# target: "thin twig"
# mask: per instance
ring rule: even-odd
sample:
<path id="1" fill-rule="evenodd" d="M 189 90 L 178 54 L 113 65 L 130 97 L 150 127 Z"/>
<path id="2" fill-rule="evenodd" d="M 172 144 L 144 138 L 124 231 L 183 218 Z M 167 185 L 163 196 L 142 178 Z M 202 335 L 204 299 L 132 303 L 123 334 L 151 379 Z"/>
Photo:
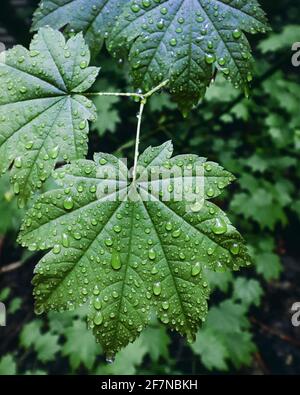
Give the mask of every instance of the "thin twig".
<path id="1" fill-rule="evenodd" d="M 134 157 L 133 178 L 133 184 L 136 180 L 137 174 L 137 168 L 139 153 L 140 135 L 141 131 L 142 117 L 143 113 L 147 100 L 147 99 L 167 85 L 169 82 L 169 80 L 165 80 L 155 87 L 149 91 L 145 93 L 140 93 L 136 92 L 134 93 L 112 92 L 94 92 L 84 94 L 87 96 L 115 96 L 134 97 L 139 98 L 140 102 L 140 106 L 139 111 L 137 118 L 138 118 L 137 128 L 135 142 L 135 153 Z"/>
<path id="2" fill-rule="evenodd" d="M 257 351 L 254 355 L 255 360 L 259 367 L 265 376 L 270 374 L 270 372 L 263 359 L 259 351 Z"/>
<path id="3" fill-rule="evenodd" d="M 134 163 L 133 170 L 133 184 L 136 180 L 137 174 L 137 167 L 139 154 L 140 134 L 141 130 L 142 118 L 143 113 L 146 102 L 146 101 L 145 97 L 140 103 L 140 107 L 138 115 L 138 120 L 136 136 L 135 147 Z"/>
<path id="4" fill-rule="evenodd" d="M 252 317 L 251 316 L 250 321 L 257 325 L 261 327 L 261 329 L 270 334 L 278 337 L 282 340 L 290 343 L 298 347 L 300 347 L 300 341 L 297 340 L 274 329 L 261 322 L 254 317 Z"/>
<path id="5" fill-rule="evenodd" d="M 130 97 L 134 97 L 138 98 L 142 100 L 151 96 L 158 91 L 164 87 L 169 83 L 169 80 L 165 80 L 157 86 L 152 89 L 144 94 L 143 93 L 133 92 L 126 93 L 122 92 L 93 92 L 85 93 L 86 96 L 117 96 Z"/>
<path id="6" fill-rule="evenodd" d="M 18 261 L 13 263 L 12 263 L 8 265 L 4 266 L 0 268 L 0 273 L 6 273 L 17 269 L 22 266 L 24 262 L 20 261 Z"/>
<path id="7" fill-rule="evenodd" d="M 89 93 L 85 93 L 86 96 L 117 96 L 130 97 L 134 97 L 138 98 L 142 100 L 144 98 L 143 94 L 138 93 L 134 93 L 112 92 L 91 92 Z"/>
<path id="8" fill-rule="evenodd" d="M 169 80 L 166 80 L 164 81 L 154 88 L 148 92 L 143 95 L 145 97 L 143 98 L 148 98 L 153 95 L 153 94 L 157 92 L 164 87 L 169 83 Z"/>

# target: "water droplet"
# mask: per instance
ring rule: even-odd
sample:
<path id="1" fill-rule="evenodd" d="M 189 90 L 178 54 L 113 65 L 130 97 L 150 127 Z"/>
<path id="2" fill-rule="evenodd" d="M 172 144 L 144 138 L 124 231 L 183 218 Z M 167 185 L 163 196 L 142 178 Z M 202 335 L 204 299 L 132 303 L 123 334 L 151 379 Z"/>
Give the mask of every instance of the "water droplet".
<path id="1" fill-rule="evenodd" d="M 189 332 L 188 334 L 187 332 L 187 341 L 190 345 L 191 344 L 195 341 L 196 337 L 195 334 Z"/>
<path id="2" fill-rule="evenodd" d="M 98 286 L 99 285 L 95 285 L 94 289 L 93 290 L 93 294 L 96 296 L 100 294 L 100 290 Z"/>
<path id="3" fill-rule="evenodd" d="M 101 158 L 99 162 L 101 166 L 102 165 L 105 165 L 107 162 L 107 160 L 103 158 Z"/>
<path id="4" fill-rule="evenodd" d="M 107 354 L 106 358 L 106 362 L 109 364 L 113 364 L 115 360 L 115 358 L 114 354 Z"/>
<path id="5" fill-rule="evenodd" d="M 131 5 L 131 10 L 135 13 L 139 12 L 140 8 L 138 4 L 134 3 Z"/>
<path id="6" fill-rule="evenodd" d="M 151 4 L 151 0 L 143 0 L 142 3 L 145 8 L 148 8 Z"/>
<path id="7" fill-rule="evenodd" d="M 35 57 L 39 55 L 39 51 L 35 50 L 31 50 L 29 54 L 31 58 L 32 57 Z"/>
<path id="8" fill-rule="evenodd" d="M 15 194 L 18 195 L 20 192 L 20 186 L 18 182 L 15 182 L 13 188 Z"/>
<path id="9" fill-rule="evenodd" d="M 151 249 L 150 249 L 148 253 L 149 259 L 151 260 L 155 260 L 156 256 L 156 254 L 155 250 Z"/>
<path id="10" fill-rule="evenodd" d="M 15 167 L 17 168 L 21 168 L 22 166 L 22 159 L 21 157 L 17 157 L 16 159 L 15 157 L 15 160 L 14 164 L 15 162 Z"/>
<path id="11" fill-rule="evenodd" d="M 21 86 L 23 87 L 20 87 L 19 91 L 21 92 L 19 93 L 25 94 L 27 92 L 27 88 L 25 86 Z"/>
<path id="12" fill-rule="evenodd" d="M 216 60 L 216 59 L 215 55 L 211 54 L 206 54 L 205 59 L 206 63 L 209 64 L 213 64 Z"/>
<path id="13" fill-rule="evenodd" d="M 152 270 L 151 268 L 151 274 L 155 275 L 156 274 L 158 273 L 158 270 L 156 266 L 153 266 Z"/>
<path id="14" fill-rule="evenodd" d="M 233 243 L 230 248 L 230 252 L 234 255 L 238 255 L 240 251 L 240 247 L 238 243 Z"/>
<path id="15" fill-rule="evenodd" d="M 49 154 L 51 155 L 49 156 L 53 159 L 56 159 L 58 156 L 59 150 L 59 146 L 54 147 L 52 150 L 51 150 Z"/>
<path id="16" fill-rule="evenodd" d="M 31 149 L 33 145 L 33 141 L 28 141 L 27 143 L 26 141 L 25 147 L 27 150 Z"/>
<path id="17" fill-rule="evenodd" d="M 79 129 L 81 130 L 85 129 L 86 125 L 86 121 L 84 120 L 80 122 L 79 125 Z"/>
<path id="18" fill-rule="evenodd" d="M 103 320 L 103 316 L 101 312 L 97 312 L 95 316 L 93 321 L 95 325 L 99 326 L 100 325 L 102 324 Z"/>
<path id="19" fill-rule="evenodd" d="M 98 297 L 97 296 L 94 300 L 94 304 L 93 302 L 94 307 L 96 310 L 100 310 L 102 306 L 102 303 L 100 298 Z"/>
<path id="20" fill-rule="evenodd" d="M 113 245 L 113 240 L 111 238 L 107 238 L 106 240 L 105 238 L 105 242 L 106 246 L 110 247 L 111 246 Z"/>
<path id="21" fill-rule="evenodd" d="M 177 44 L 177 40 L 174 38 L 173 37 L 170 41 L 170 45 L 172 46 L 176 46 Z"/>
<path id="22" fill-rule="evenodd" d="M 153 293 L 155 296 L 159 296 L 161 293 L 162 289 L 161 284 L 160 282 L 157 282 L 153 284 Z"/>
<path id="23" fill-rule="evenodd" d="M 120 257 L 117 251 L 113 251 L 112 253 L 111 260 L 111 265 L 114 270 L 118 270 L 120 269 L 122 265 Z"/>
<path id="24" fill-rule="evenodd" d="M 225 221 L 221 218 L 217 218 L 215 221 L 214 225 L 212 226 L 212 230 L 215 234 L 219 235 L 223 234 L 227 232 L 227 225 Z"/>
<path id="25" fill-rule="evenodd" d="M 191 274 L 192 276 L 196 276 L 200 274 L 201 270 L 201 266 L 200 262 L 198 262 L 194 264 L 191 270 Z"/>
<path id="26" fill-rule="evenodd" d="M 80 67 L 81 69 L 85 69 L 87 66 L 87 62 L 86 61 L 82 61 L 81 63 L 80 61 Z"/>
<path id="27" fill-rule="evenodd" d="M 165 227 L 167 231 L 171 231 L 173 227 L 172 223 L 168 222 L 167 222 L 165 226 Z"/>
<path id="28" fill-rule="evenodd" d="M 112 294 L 113 298 L 117 299 L 119 296 L 117 292 L 115 291 L 113 291 Z"/>
<path id="29" fill-rule="evenodd" d="M 42 306 L 36 306 L 34 309 L 34 311 L 36 315 L 40 315 L 44 313 L 44 307 Z"/>
<path id="30" fill-rule="evenodd" d="M 53 248 L 53 253 L 55 254 L 59 254 L 61 250 L 61 248 L 59 244 L 55 244 Z"/>
<path id="31" fill-rule="evenodd" d="M 195 202 L 191 207 L 191 211 L 196 213 L 200 211 L 202 208 L 203 204 L 200 202 Z"/>
<path id="32" fill-rule="evenodd" d="M 176 230 L 172 233 L 172 237 L 174 238 L 178 238 L 180 236 L 181 232 L 181 231 L 182 230 L 178 229 Z"/>
<path id="33" fill-rule="evenodd" d="M 74 207 L 74 203 L 72 197 L 71 196 L 67 197 L 64 201 L 64 207 L 66 210 L 70 210 Z"/>
<path id="34" fill-rule="evenodd" d="M 69 247 L 69 239 L 67 234 L 63 233 L 62 236 L 62 243 L 65 248 Z"/>
<path id="35" fill-rule="evenodd" d="M 115 225 L 113 228 L 116 233 L 120 233 L 122 229 L 119 225 Z"/>
<path id="36" fill-rule="evenodd" d="M 207 196 L 209 197 L 213 197 L 214 195 L 214 189 L 210 187 L 207 191 Z"/>
<path id="37" fill-rule="evenodd" d="M 241 37 L 242 33 L 239 29 L 235 29 L 232 34 L 232 35 L 235 39 L 239 39 Z"/>

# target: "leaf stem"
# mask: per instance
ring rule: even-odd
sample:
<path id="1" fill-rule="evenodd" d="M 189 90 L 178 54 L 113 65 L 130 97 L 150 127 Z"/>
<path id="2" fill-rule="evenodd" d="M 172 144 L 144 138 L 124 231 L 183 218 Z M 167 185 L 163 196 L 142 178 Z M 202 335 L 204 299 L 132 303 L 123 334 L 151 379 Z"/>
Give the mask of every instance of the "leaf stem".
<path id="1" fill-rule="evenodd" d="M 169 82 L 169 80 L 165 80 L 157 86 L 148 92 L 144 93 L 132 92 L 127 93 L 123 92 L 93 92 L 85 93 L 86 96 L 116 96 L 131 97 L 135 97 L 140 99 L 141 100 L 148 98 L 161 89 L 166 86 Z"/>
<path id="2" fill-rule="evenodd" d="M 121 93 L 115 92 L 96 92 L 86 93 L 86 96 L 112 96 L 135 97 L 140 99 L 140 105 L 139 112 L 137 117 L 138 119 L 136 135 L 135 144 L 135 152 L 134 159 L 133 174 L 132 176 L 133 180 L 133 184 L 136 180 L 137 174 L 137 168 L 139 153 L 140 138 L 142 119 L 143 114 L 147 99 L 164 87 L 169 83 L 169 80 L 165 80 L 155 87 L 148 92 L 144 93 L 125 93 L 119 92 Z"/>
<path id="3" fill-rule="evenodd" d="M 89 96 L 115 96 L 132 97 L 136 97 L 142 100 L 144 97 L 144 95 L 139 93 L 132 93 L 114 92 L 91 92 L 84 95 Z"/>
<path id="4" fill-rule="evenodd" d="M 136 136 L 135 147 L 134 161 L 133 172 L 133 183 L 135 183 L 137 175 L 137 169 L 139 153 L 140 137 L 142 118 L 145 106 L 148 98 L 161 89 L 169 83 L 169 80 L 166 80 L 148 92 L 142 95 L 140 102 L 140 106 L 138 116 L 138 120 Z"/>
<path id="5" fill-rule="evenodd" d="M 134 163 L 133 170 L 133 174 L 132 179 L 133 177 L 133 183 L 135 183 L 137 175 L 137 168 L 139 153 L 140 136 L 142 120 L 143 113 L 147 99 L 145 98 L 143 98 L 140 103 L 140 105 L 139 112 L 137 117 L 138 119 L 136 136 L 135 145 Z"/>
<path id="6" fill-rule="evenodd" d="M 144 98 L 148 98 L 161 89 L 166 86 L 169 82 L 169 80 L 166 80 L 164 81 L 157 86 L 155 87 L 151 90 L 143 95 Z"/>

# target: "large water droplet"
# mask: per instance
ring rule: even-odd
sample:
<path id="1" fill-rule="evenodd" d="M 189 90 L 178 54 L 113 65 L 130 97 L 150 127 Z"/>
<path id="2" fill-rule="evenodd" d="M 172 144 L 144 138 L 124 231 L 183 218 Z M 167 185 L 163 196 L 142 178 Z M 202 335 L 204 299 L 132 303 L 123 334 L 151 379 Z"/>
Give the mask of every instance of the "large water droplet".
<path id="1" fill-rule="evenodd" d="M 95 285 L 93 292 L 94 295 L 96 296 L 100 294 L 100 290 L 98 286 L 99 285 Z"/>
<path id="2" fill-rule="evenodd" d="M 94 307 L 96 310 L 100 310 L 102 305 L 101 300 L 99 297 L 96 297 L 94 300 L 94 304 L 93 302 Z"/>
<path id="3" fill-rule="evenodd" d="M 19 168 L 23 167 L 22 166 L 22 158 L 20 157 L 16 157 L 15 159 L 15 163 L 14 161 L 16 167 Z"/>
<path id="4" fill-rule="evenodd" d="M 122 265 L 120 257 L 117 251 L 113 251 L 112 253 L 111 260 L 111 265 L 114 270 L 118 270 L 120 269 Z"/>
<path id="5" fill-rule="evenodd" d="M 102 324 L 103 320 L 103 316 L 101 312 L 97 312 L 95 316 L 93 321 L 95 325 L 99 326 L 100 325 Z"/>
<path id="6" fill-rule="evenodd" d="M 107 354 L 106 357 L 106 362 L 109 364 L 113 364 L 115 360 L 115 358 L 114 354 Z"/>
<path id="7" fill-rule="evenodd" d="M 36 315 L 40 315 L 44 313 L 44 307 L 42 306 L 36 306 L 34 309 L 34 311 Z"/>
<path id="8" fill-rule="evenodd" d="M 59 254 L 61 250 L 61 246 L 59 244 L 55 244 L 53 248 L 53 253 L 55 254 Z"/>
<path id="9" fill-rule="evenodd" d="M 196 262 L 192 267 L 191 271 L 191 275 L 194 276 L 196 276 L 200 274 L 201 270 L 201 266 L 200 262 Z"/>
<path id="10" fill-rule="evenodd" d="M 67 210 L 71 210 L 73 208 L 74 204 L 73 200 L 71 196 L 70 196 L 66 198 L 64 202 L 64 208 Z"/>
<path id="11" fill-rule="evenodd" d="M 196 213 L 199 212 L 202 208 L 203 207 L 203 203 L 199 202 L 195 202 L 195 203 L 191 205 L 191 211 Z"/>
<path id="12" fill-rule="evenodd" d="M 172 237 L 174 238 L 178 238 L 180 236 L 181 232 L 181 231 L 182 230 L 178 229 L 176 230 L 172 233 Z"/>
<path id="13" fill-rule="evenodd" d="M 215 221 L 215 223 L 212 227 L 213 232 L 218 235 L 223 234 L 227 232 L 227 225 L 225 221 L 221 218 L 217 218 Z"/>
<path id="14" fill-rule="evenodd" d="M 151 249 L 150 249 L 148 253 L 149 259 L 151 260 L 155 260 L 156 256 L 156 254 L 155 250 Z"/>
<path id="15" fill-rule="evenodd" d="M 155 296 L 159 296 L 161 293 L 162 289 L 161 284 L 160 282 L 157 282 L 153 284 L 153 293 Z"/>
<path id="16" fill-rule="evenodd" d="M 111 246 L 113 245 L 113 240 L 111 238 L 107 238 L 106 240 L 105 238 L 105 242 L 106 246 L 110 247 Z"/>
<path id="17" fill-rule="evenodd" d="M 230 252 L 234 255 L 238 255 L 240 251 L 240 247 L 238 243 L 233 243 L 230 248 Z"/>

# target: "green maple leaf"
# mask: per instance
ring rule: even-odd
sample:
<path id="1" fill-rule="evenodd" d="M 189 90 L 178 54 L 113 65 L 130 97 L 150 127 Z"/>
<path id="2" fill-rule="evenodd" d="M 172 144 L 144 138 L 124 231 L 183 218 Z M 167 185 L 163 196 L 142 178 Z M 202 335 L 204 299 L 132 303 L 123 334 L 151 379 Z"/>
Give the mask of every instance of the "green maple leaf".
<path id="1" fill-rule="evenodd" d="M 275 52 L 281 50 L 285 48 L 290 48 L 292 44 L 299 40 L 300 30 L 300 25 L 286 25 L 280 33 L 273 34 L 269 37 L 261 42 L 259 45 L 259 47 L 263 54 L 270 52 Z"/>
<path id="2" fill-rule="evenodd" d="M 106 364 L 101 366 L 97 369 L 96 374 L 101 375 L 133 375 L 137 374 L 137 369 L 142 363 L 143 359 L 147 353 L 147 348 L 140 337 L 134 344 L 130 344 L 124 349 L 120 351 L 115 360 L 113 364 Z"/>
<path id="3" fill-rule="evenodd" d="M 208 314 L 208 318 L 203 328 L 199 332 L 195 343 L 191 347 L 195 353 L 199 355 L 203 364 L 210 370 L 214 369 L 225 370 L 229 370 L 228 362 L 231 361 L 238 369 L 243 365 L 250 365 L 252 356 L 256 349 L 249 331 L 250 325 L 249 321 L 246 316 L 248 306 L 236 303 L 229 299 L 222 302 L 217 306 L 212 307 Z"/>
<path id="4" fill-rule="evenodd" d="M 96 344 L 93 337 L 91 333 L 87 331 L 86 323 L 79 319 L 76 319 L 71 326 L 65 329 L 64 334 L 67 340 L 62 349 L 62 354 L 69 357 L 71 367 L 75 371 L 82 363 L 87 369 L 91 370 L 97 357 L 100 353 L 99 345 Z M 80 347 L 78 347 L 78 339 L 80 339 Z"/>
<path id="5" fill-rule="evenodd" d="M 227 370 L 228 368 L 226 360 L 229 356 L 228 351 L 223 343 L 221 338 L 208 329 L 200 331 L 195 342 L 191 347 L 196 354 L 200 355 L 203 365 L 209 370 L 217 369 L 223 371 Z"/>
<path id="6" fill-rule="evenodd" d="M 85 44 L 81 34 L 77 35 L 66 42 L 62 34 L 49 28 L 41 28 L 32 41 L 29 50 L 21 46 L 16 46 L 12 49 L 5 52 L 4 60 L 0 64 L 0 82 L 1 86 L 0 103 L 0 172 L 4 172 L 12 165 L 12 178 L 15 193 L 20 195 L 21 203 L 48 178 L 57 162 L 62 160 L 67 161 L 84 157 L 87 151 L 88 120 L 96 119 L 94 104 L 80 94 L 92 85 L 98 73 L 98 68 L 88 67 L 90 56 L 88 48 Z"/>
<path id="7" fill-rule="evenodd" d="M 20 343 L 24 348 L 28 348 L 34 344 L 37 338 L 39 338 L 41 333 L 42 321 L 38 320 L 35 320 L 25 325 L 22 330 L 20 336 Z"/>
<path id="8" fill-rule="evenodd" d="M 36 30 L 41 27 L 48 25 L 56 29 L 60 29 L 67 25 L 69 32 L 71 29 L 77 32 L 83 31 L 86 40 L 93 52 L 97 53 L 101 48 L 105 38 L 115 22 L 115 18 L 119 15 L 123 7 L 129 0 L 95 0 L 91 2 L 84 0 L 43 0 L 34 14 L 32 30 Z"/>
<path id="9" fill-rule="evenodd" d="M 170 338 L 167 333 L 165 327 L 149 327 L 142 333 L 141 338 L 142 342 L 147 348 L 147 350 L 153 362 L 158 362 L 160 357 L 164 357 L 165 359 L 169 359 L 169 350 Z M 152 340 L 155 339 L 155 341 Z"/>
<path id="10" fill-rule="evenodd" d="M 36 339 L 34 346 L 34 347 L 36 351 L 38 360 L 39 360 L 44 363 L 47 362 L 55 360 L 55 356 L 60 349 L 60 347 L 58 343 L 59 339 L 60 338 L 56 335 L 52 334 L 48 332 L 42 335 Z"/>
<path id="11" fill-rule="evenodd" d="M 98 119 L 92 124 L 92 129 L 97 131 L 101 137 L 108 131 L 112 133 L 115 133 L 117 126 L 121 120 L 118 111 L 114 108 L 114 104 L 119 103 L 121 98 L 112 96 L 110 97 L 98 97 L 94 99 L 94 103 L 97 109 Z"/>
<path id="12" fill-rule="evenodd" d="M 234 270 L 251 262 L 241 237 L 221 210 L 208 200 L 219 195 L 234 177 L 217 164 L 194 155 L 180 155 L 172 158 L 172 143 L 168 142 L 155 148 L 150 147 L 140 156 L 137 182 L 131 183 L 126 179 L 127 169 L 122 161 L 109 154 L 96 154 L 93 161 L 81 160 L 65 166 L 54 173 L 60 188 L 46 193 L 38 198 L 33 208 L 28 211 L 23 224 L 19 241 L 30 249 L 52 249 L 37 265 L 33 282 L 35 286 L 36 312 L 41 313 L 46 310 L 67 310 L 89 302 L 89 325 L 109 356 L 136 339 L 149 321 L 153 309 L 162 322 L 186 336 L 191 341 L 206 315 L 209 289 L 203 268 L 219 271 Z M 189 200 L 184 193 L 183 200 L 174 199 L 181 178 L 176 174 L 170 174 L 161 181 L 159 169 L 168 170 L 176 167 L 190 171 L 185 177 L 193 184 L 187 188 L 195 191 L 194 201 Z M 198 168 L 202 169 L 203 192 L 196 182 L 199 178 L 196 172 Z M 108 171 L 114 171 L 118 176 L 116 184 Z M 144 177 L 151 175 L 150 181 L 146 182 Z"/>
<path id="13" fill-rule="evenodd" d="M 263 252 L 256 254 L 255 259 L 256 268 L 257 272 L 263 276 L 266 280 L 267 281 L 276 280 L 280 278 L 280 274 L 282 273 L 283 269 L 281 261 L 278 255 L 272 252 L 266 252 Z"/>
<path id="14" fill-rule="evenodd" d="M 15 361 L 14 356 L 11 354 L 6 354 L 6 355 L 1 357 L 0 362 L 0 375 L 16 375 L 17 371 L 17 365 Z"/>
<path id="15" fill-rule="evenodd" d="M 233 299 L 241 301 L 242 305 L 248 306 L 252 305 L 259 306 L 260 304 L 261 298 L 263 294 L 263 290 L 260 284 L 257 280 L 252 279 L 248 280 L 242 277 L 238 277 L 234 283 Z"/>
<path id="16" fill-rule="evenodd" d="M 24 326 L 20 335 L 20 344 L 25 348 L 33 347 L 37 354 L 37 358 L 42 362 L 46 362 L 54 360 L 56 353 L 60 350 L 60 346 L 58 344 L 59 336 L 50 332 L 46 333 L 42 333 L 41 329 L 42 327 L 42 322 L 39 320 L 34 320 Z"/>
<path id="17" fill-rule="evenodd" d="M 108 48 L 115 56 L 122 57 L 127 55 L 131 66 L 133 78 L 136 86 L 148 90 L 152 87 L 157 85 L 163 80 L 170 79 L 170 88 L 183 111 L 188 112 L 204 95 L 207 87 L 212 79 L 214 67 L 218 69 L 236 86 L 248 91 L 248 84 L 252 78 L 252 63 L 251 48 L 243 31 L 252 33 L 265 32 L 268 27 L 265 15 L 256 0 L 213 0 L 208 2 L 204 0 L 162 0 L 158 1 L 146 0 L 134 0 L 124 6 L 124 10 L 118 19 L 114 28 L 109 36 Z"/>

